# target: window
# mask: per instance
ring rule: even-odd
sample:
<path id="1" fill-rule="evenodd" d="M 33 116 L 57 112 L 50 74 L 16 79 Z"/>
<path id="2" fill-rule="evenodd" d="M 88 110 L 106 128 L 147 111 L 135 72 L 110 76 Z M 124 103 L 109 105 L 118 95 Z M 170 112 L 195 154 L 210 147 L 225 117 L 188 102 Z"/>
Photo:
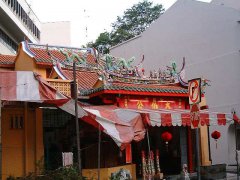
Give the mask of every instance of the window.
<path id="1" fill-rule="evenodd" d="M 6 3 L 13 12 L 15 12 L 16 16 L 18 16 L 26 26 L 27 29 L 28 27 L 28 30 L 32 32 L 33 35 L 39 39 L 40 39 L 40 33 L 38 29 L 34 23 L 30 18 L 28 13 L 25 12 L 20 4 L 17 0 L 5 0 Z"/>
<path id="2" fill-rule="evenodd" d="M 18 9 L 19 5 L 17 1 L 16 3 L 16 12 L 18 15 L 19 9 L 19 7 Z"/>
<path id="3" fill-rule="evenodd" d="M 13 0 L 11 0 L 11 8 L 13 8 L 14 4 Z"/>
<path id="4" fill-rule="evenodd" d="M 10 118 L 10 128 L 13 129 L 23 129 L 24 125 L 23 116 L 21 115 L 12 115 Z"/>
<path id="5" fill-rule="evenodd" d="M 0 29 L 0 41 L 10 48 L 14 50 L 16 52 L 18 46 L 17 43 L 16 43 L 4 32 Z"/>

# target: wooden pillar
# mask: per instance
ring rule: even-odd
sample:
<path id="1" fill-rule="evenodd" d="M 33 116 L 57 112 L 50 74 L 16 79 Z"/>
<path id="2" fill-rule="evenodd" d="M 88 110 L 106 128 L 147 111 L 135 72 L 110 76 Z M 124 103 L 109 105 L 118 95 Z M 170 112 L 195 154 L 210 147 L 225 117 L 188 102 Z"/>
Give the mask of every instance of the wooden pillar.
<path id="1" fill-rule="evenodd" d="M 188 138 L 187 136 L 188 148 L 188 162 L 189 172 L 192 173 L 193 171 L 193 151 L 192 146 L 193 148 L 192 141 L 191 127 L 187 127 L 187 134 Z"/>
<path id="2" fill-rule="evenodd" d="M 37 166 L 35 166 L 35 171 L 36 173 L 40 173 L 39 170 L 39 168 L 44 168 L 38 166 L 43 166 L 44 154 L 43 137 L 43 123 L 42 116 L 43 118 L 43 113 L 41 108 L 36 108 L 35 129 L 36 129 L 35 134 L 35 160 L 37 164 Z"/>
<path id="3" fill-rule="evenodd" d="M 28 135 L 27 136 L 28 128 L 28 106 L 27 102 L 24 102 L 24 175 L 27 175 L 28 173 L 28 137 L 27 139 Z"/>
<path id="4" fill-rule="evenodd" d="M 209 166 L 211 165 L 211 161 L 209 159 L 209 146 L 208 139 L 209 141 L 208 135 L 208 131 L 207 126 L 200 126 L 200 139 L 199 137 L 200 141 L 200 149 L 201 161 L 201 165 L 204 166 Z"/>

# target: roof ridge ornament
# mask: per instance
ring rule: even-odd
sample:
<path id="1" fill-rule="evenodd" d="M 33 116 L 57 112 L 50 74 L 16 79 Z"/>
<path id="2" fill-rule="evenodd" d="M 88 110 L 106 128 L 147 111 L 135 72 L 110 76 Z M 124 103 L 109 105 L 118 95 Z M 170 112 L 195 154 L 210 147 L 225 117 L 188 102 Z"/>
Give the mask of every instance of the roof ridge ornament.
<path id="1" fill-rule="evenodd" d="M 145 76 L 145 71 L 143 67 L 144 55 L 143 56 L 141 61 L 135 66 L 133 66 L 134 60 L 135 62 L 135 57 L 128 59 L 113 57 L 113 56 L 109 54 L 105 54 L 102 59 L 102 61 L 99 61 L 99 73 L 102 79 L 106 82 L 106 81 L 113 82 L 120 82 L 138 84 L 158 84 L 163 85 L 181 83 L 181 85 L 186 86 L 187 86 L 187 82 L 186 84 L 183 79 L 185 63 L 185 58 L 183 58 L 183 62 L 180 71 L 177 71 L 177 65 L 175 61 L 172 61 L 171 66 L 166 66 L 166 69 L 161 69 L 160 67 L 158 71 L 154 70 L 150 71 L 150 75 L 149 77 Z M 104 71 L 101 74 L 100 71 Z"/>
<path id="2" fill-rule="evenodd" d="M 82 58 L 76 53 L 72 51 L 70 55 L 70 52 L 66 51 L 63 51 L 61 48 L 60 51 L 66 58 L 66 59 L 64 62 L 65 63 L 66 60 L 66 62 L 67 65 L 72 65 L 73 62 L 76 58 L 78 61 L 76 63 L 77 66 L 82 66 L 86 67 L 86 59 Z"/>

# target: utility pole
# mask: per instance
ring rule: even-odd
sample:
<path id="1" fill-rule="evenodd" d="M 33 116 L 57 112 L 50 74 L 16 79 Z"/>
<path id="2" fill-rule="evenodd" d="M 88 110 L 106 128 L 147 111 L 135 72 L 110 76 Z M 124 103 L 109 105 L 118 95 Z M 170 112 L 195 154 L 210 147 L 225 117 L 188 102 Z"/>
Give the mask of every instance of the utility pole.
<path id="1" fill-rule="evenodd" d="M 76 64 L 73 58 L 73 70 L 74 86 L 74 91 L 75 107 L 75 117 L 76 129 L 76 133 L 77 149 L 78 161 L 78 165 L 79 175 L 82 176 L 81 158 L 81 156 L 80 141 L 79 128 L 78 111 L 78 96 L 76 80 Z"/>
<path id="2" fill-rule="evenodd" d="M 200 153 L 199 138 L 199 128 L 196 128 L 196 149 L 197 163 L 197 179 L 200 180 L 201 180 L 200 164 Z"/>
<path id="3" fill-rule="evenodd" d="M 100 123 L 98 126 L 98 180 L 100 180 L 100 176 L 101 162 L 101 134 Z"/>
<path id="4" fill-rule="evenodd" d="M 84 9 L 84 17 L 86 21 L 85 29 L 85 33 L 86 43 L 88 43 L 88 18 L 91 16 L 87 15 L 86 9 Z"/>

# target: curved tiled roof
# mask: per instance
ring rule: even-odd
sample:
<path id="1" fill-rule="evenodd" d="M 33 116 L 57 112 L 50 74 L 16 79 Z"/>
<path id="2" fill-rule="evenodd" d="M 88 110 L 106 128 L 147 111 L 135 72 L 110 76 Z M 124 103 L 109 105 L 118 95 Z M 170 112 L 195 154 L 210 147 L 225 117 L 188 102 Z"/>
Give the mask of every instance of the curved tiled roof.
<path id="1" fill-rule="evenodd" d="M 132 92 L 141 92 L 158 93 L 162 93 L 185 94 L 189 93 L 187 89 L 180 86 L 176 86 L 172 85 L 167 86 L 152 84 L 136 84 L 122 83 L 118 83 L 114 82 L 96 89 L 91 89 L 84 91 L 81 92 L 81 95 L 85 96 L 93 94 L 99 92 L 107 90 L 108 91 L 113 91 L 117 93 L 117 91 L 121 91 L 121 93 L 125 91 L 127 92 L 131 91 Z M 139 95 L 141 95 L 140 93 Z"/>
<path id="2" fill-rule="evenodd" d="M 95 84 L 98 80 L 99 76 L 96 72 L 86 71 L 76 71 L 76 77 L 78 81 L 78 88 L 81 89 L 85 90 L 92 89 Z M 73 80 L 73 74 L 72 70 L 62 70 L 63 75 L 68 79 Z"/>
<path id="3" fill-rule="evenodd" d="M 79 57 L 83 57 L 86 58 L 87 64 L 92 65 L 96 65 L 96 61 L 94 56 L 92 54 L 88 53 L 86 53 L 84 54 L 81 49 L 66 47 L 61 47 L 61 48 L 57 46 L 55 48 L 54 46 L 48 47 L 47 45 L 29 44 L 28 43 L 28 47 L 30 51 L 34 54 L 35 54 L 34 59 L 35 59 L 37 64 L 46 65 L 52 65 L 52 59 L 50 55 L 47 53 L 49 52 L 57 59 L 61 62 L 65 62 L 63 61 L 66 60 L 66 57 L 61 53 L 59 49 L 63 50 L 64 51 L 69 52 L 69 55 L 71 55 L 70 51 L 76 53 Z M 85 55 L 86 57 L 83 56 Z"/>
<path id="4" fill-rule="evenodd" d="M 14 55 L 4 55 L 0 54 L 0 67 L 14 67 L 15 61 L 16 56 Z"/>

